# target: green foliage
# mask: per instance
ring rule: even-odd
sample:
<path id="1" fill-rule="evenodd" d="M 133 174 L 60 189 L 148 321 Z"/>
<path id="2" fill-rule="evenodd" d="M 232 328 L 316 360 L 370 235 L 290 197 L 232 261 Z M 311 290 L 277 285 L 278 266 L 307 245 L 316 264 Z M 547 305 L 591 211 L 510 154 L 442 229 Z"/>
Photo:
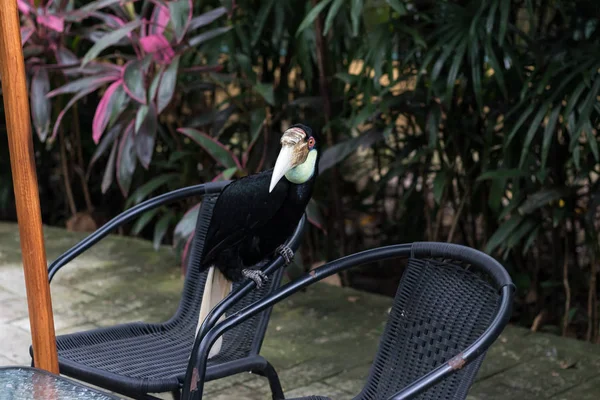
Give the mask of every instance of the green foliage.
<path id="1" fill-rule="evenodd" d="M 32 104 L 32 123 L 39 139 L 40 160 L 58 165 L 54 140 L 61 126 L 81 129 L 81 140 L 74 134 L 65 138 L 71 173 L 83 168 L 96 205 L 110 199 L 125 208 L 163 192 L 196 183 L 240 177 L 270 167 L 277 153 L 280 134 L 289 124 L 301 121 L 322 132 L 327 142 L 321 161 L 319 184 L 307 213 L 315 228 L 307 236 L 310 250 L 302 253 L 311 262 L 375 246 L 417 240 L 454 241 L 482 249 L 502 259 L 519 285 L 516 319 L 529 325 L 540 310 L 564 310 L 554 320 L 564 319 L 577 336 L 598 337 L 597 286 L 598 233 L 597 211 L 600 204 L 598 131 L 600 83 L 600 34 L 595 1 L 487 0 L 445 1 L 363 0 L 210 1 L 122 2 L 106 0 L 63 9 L 51 8 L 56 18 L 38 21 L 28 2 L 20 2 Z M 188 249 L 198 207 L 194 200 L 143 214 L 130 231 L 153 239 L 155 245 L 170 240 L 182 251 Z M 558 290 L 564 283 L 565 259 L 572 296 L 568 298 Z M 87 164 L 74 161 L 79 147 Z M 0 174 L 0 203 L 6 179 Z M 348 281 L 360 280 L 360 272 Z"/>

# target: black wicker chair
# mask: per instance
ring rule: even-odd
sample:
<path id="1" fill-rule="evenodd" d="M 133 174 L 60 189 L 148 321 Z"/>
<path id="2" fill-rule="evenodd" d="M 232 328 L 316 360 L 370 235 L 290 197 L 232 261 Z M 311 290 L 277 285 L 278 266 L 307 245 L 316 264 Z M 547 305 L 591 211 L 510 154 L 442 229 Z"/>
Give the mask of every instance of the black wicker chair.
<path id="1" fill-rule="evenodd" d="M 415 243 L 406 245 L 396 245 L 365 251 L 336 260 L 314 270 L 309 274 L 280 288 L 271 294 L 216 325 L 203 336 L 197 355 L 198 378 L 189 388 L 187 381 L 182 392 L 185 399 L 201 400 L 206 369 L 206 356 L 212 344 L 220 335 L 307 286 L 337 272 L 356 266 L 392 258 L 408 258 L 408 263 L 400 283 L 379 347 L 364 388 L 354 399 L 368 400 L 433 399 L 456 400 L 465 398 L 489 346 L 495 341 L 508 322 L 511 311 L 514 286 L 508 273 L 496 260 L 481 252 L 463 246 L 444 243 Z M 302 399 L 307 400 L 329 399 L 327 397 L 311 396 Z"/>
<path id="2" fill-rule="evenodd" d="M 195 339 L 204 285 L 207 273 L 199 274 L 200 257 L 216 198 L 228 181 L 194 186 L 168 193 L 142 203 L 118 216 L 79 243 L 52 263 L 49 270 L 50 282 L 60 268 L 97 242 L 122 223 L 129 221 L 151 208 L 192 195 L 204 195 L 198 216 L 195 234 L 190 252 L 182 297 L 176 314 L 166 322 L 150 324 L 138 322 L 58 336 L 57 341 L 60 373 L 134 398 L 153 398 L 150 393 L 171 392 L 175 398 L 179 398 L 182 384 L 188 374 L 193 373 L 191 352 L 198 347 L 200 337 L 224 315 L 234 313 L 260 299 L 279 287 L 282 278 L 284 261 L 282 257 L 278 256 L 261 268 L 270 278 L 267 284 L 255 291 L 256 284 L 248 279 L 234 285 L 232 292 L 211 311 L 200 328 Z M 224 334 L 220 352 L 209 361 L 205 380 L 212 380 L 243 372 L 252 372 L 268 377 L 274 398 L 284 396 L 275 370 L 259 353 L 270 316 L 269 309 Z M 303 217 L 287 244 L 295 251 L 299 245 L 306 217 Z"/>

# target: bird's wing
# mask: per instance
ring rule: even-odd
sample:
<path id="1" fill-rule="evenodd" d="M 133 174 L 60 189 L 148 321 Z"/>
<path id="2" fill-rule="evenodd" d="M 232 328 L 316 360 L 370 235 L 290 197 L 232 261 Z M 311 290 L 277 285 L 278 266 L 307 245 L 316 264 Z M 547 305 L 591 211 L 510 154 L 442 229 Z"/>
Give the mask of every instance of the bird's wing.
<path id="1" fill-rule="evenodd" d="M 208 266 L 215 254 L 222 249 L 232 246 L 238 243 L 248 235 L 268 222 L 276 213 L 285 201 L 288 191 L 288 182 L 283 178 L 270 194 L 268 190 L 273 170 L 269 170 L 242 178 L 231 183 L 222 192 L 216 202 L 207 235 L 204 250 L 205 265 Z"/>

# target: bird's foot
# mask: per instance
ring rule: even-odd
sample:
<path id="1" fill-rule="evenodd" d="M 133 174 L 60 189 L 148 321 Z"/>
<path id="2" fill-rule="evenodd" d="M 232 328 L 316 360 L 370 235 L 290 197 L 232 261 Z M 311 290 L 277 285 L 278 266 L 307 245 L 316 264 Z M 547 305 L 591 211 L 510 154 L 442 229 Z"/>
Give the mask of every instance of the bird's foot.
<path id="1" fill-rule="evenodd" d="M 294 256 L 294 253 L 290 247 L 284 244 L 281 244 L 276 250 L 276 252 L 280 254 L 284 259 L 286 263 L 286 264 L 290 264 Z"/>
<path id="2" fill-rule="evenodd" d="M 266 274 L 259 270 L 249 269 L 244 269 L 241 274 L 245 277 L 254 281 L 259 289 L 263 286 L 263 284 L 267 282 L 269 278 Z"/>

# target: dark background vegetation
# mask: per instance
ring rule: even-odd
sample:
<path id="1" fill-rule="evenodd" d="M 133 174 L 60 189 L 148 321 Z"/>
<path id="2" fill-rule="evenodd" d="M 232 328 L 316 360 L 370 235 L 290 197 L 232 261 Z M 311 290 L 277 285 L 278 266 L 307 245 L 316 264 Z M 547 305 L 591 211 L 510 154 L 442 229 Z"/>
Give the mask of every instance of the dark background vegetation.
<path id="1" fill-rule="evenodd" d="M 458 242 L 483 250 L 502 260 L 519 288 L 512 322 L 599 343 L 598 290 L 599 119 L 600 7 L 598 1 L 536 0 L 276 0 L 156 0 L 122 1 L 19 0 L 35 137 L 35 148 L 44 223 L 89 231 L 131 205 L 170 190 L 215 179 L 235 178 L 273 166 L 281 132 L 299 120 L 322 132 L 325 142 L 318 187 L 308 210 L 312 224 L 292 272 L 347 254 L 381 245 L 419 240 Z M 120 232 L 175 245 L 183 254 L 192 232 L 198 198 L 150 212 Z M 341 277 L 342 284 L 391 295 L 402 272 L 392 263 L 363 269 Z M 0 219 L 15 221 L 7 142 L 0 142 Z"/>

